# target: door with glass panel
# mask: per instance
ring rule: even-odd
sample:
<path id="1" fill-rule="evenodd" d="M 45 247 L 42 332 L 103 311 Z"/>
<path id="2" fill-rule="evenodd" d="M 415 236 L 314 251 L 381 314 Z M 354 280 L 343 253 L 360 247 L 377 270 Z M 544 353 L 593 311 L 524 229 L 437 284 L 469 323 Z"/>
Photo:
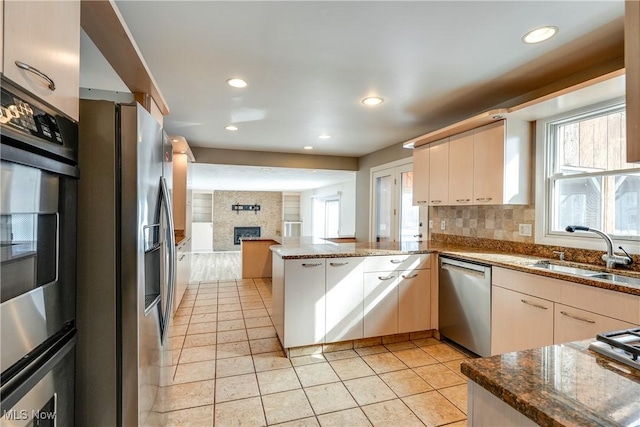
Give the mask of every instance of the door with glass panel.
<path id="1" fill-rule="evenodd" d="M 377 171 L 372 174 L 372 223 L 371 240 L 377 242 L 415 241 L 420 239 L 420 207 L 412 205 L 413 183 L 412 163 L 407 163 L 401 165 Z"/>

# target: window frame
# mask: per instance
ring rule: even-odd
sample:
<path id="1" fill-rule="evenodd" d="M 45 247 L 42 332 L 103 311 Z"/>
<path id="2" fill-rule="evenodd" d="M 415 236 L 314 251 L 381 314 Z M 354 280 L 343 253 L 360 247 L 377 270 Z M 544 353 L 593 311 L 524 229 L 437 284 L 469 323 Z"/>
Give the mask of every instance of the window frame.
<path id="1" fill-rule="evenodd" d="M 602 238 L 591 233 L 570 233 L 559 231 L 551 231 L 552 219 L 552 192 L 553 184 L 559 180 L 552 177 L 551 170 L 555 167 L 552 149 L 556 149 L 555 143 L 550 143 L 551 138 L 556 138 L 553 134 L 555 125 L 567 123 L 601 113 L 606 114 L 607 110 L 612 112 L 625 105 L 624 97 L 619 97 L 607 101 L 537 120 L 535 124 L 536 133 L 535 140 L 535 231 L 534 242 L 538 244 L 598 250 L 604 249 L 604 243 Z M 616 241 L 624 242 L 626 249 L 633 253 L 640 253 L 640 236 L 623 237 L 615 236 Z M 614 172 L 608 171 L 589 175 L 593 176 L 614 175 L 620 175 L 630 172 L 639 173 L 639 169 L 621 169 Z M 570 176 L 574 178 L 583 177 L 588 174 L 583 173 Z"/>

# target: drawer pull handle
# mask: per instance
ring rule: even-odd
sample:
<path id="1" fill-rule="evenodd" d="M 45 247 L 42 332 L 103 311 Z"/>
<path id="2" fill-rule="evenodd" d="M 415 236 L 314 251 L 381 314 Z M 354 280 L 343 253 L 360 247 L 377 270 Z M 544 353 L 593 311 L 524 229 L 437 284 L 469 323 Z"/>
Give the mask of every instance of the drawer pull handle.
<path id="1" fill-rule="evenodd" d="M 391 275 L 389 276 L 378 276 L 378 279 L 381 280 L 385 281 L 386 280 L 390 280 L 395 278 L 395 276 Z"/>
<path id="2" fill-rule="evenodd" d="M 478 198 L 475 200 L 482 202 L 487 202 L 492 200 L 491 196 L 486 198 Z"/>
<path id="3" fill-rule="evenodd" d="M 428 202 L 425 200 L 419 200 L 415 202 L 418 204 L 424 204 Z"/>
<path id="4" fill-rule="evenodd" d="M 456 202 L 462 203 L 466 203 L 470 201 L 470 199 L 456 199 Z"/>
<path id="5" fill-rule="evenodd" d="M 305 267 L 316 267 L 322 265 L 322 263 L 303 263 L 302 266 Z"/>
<path id="6" fill-rule="evenodd" d="M 406 279 L 410 279 L 414 278 L 418 276 L 418 273 L 415 273 L 411 275 L 402 275 L 402 278 Z"/>
<path id="7" fill-rule="evenodd" d="M 179 259 L 179 261 L 182 261 L 185 257 L 187 255 L 182 255 Z"/>
<path id="8" fill-rule="evenodd" d="M 531 302 L 523 299 L 521 299 L 521 302 L 534 307 L 546 310 L 549 308 L 542 305 L 534 303 Z"/>
<path id="9" fill-rule="evenodd" d="M 406 261 L 406 259 L 401 260 L 395 259 L 390 260 L 391 263 L 396 264 L 400 264 Z"/>
<path id="10" fill-rule="evenodd" d="M 15 61 L 15 65 L 20 68 L 24 70 L 28 71 L 42 78 L 48 82 L 48 87 L 51 91 L 55 91 L 56 87 L 54 81 L 48 76 L 44 73 L 33 67 L 23 62 L 19 61 Z"/>
<path id="11" fill-rule="evenodd" d="M 585 322 L 589 323 L 594 324 L 597 322 L 594 320 L 589 319 L 573 315 L 564 311 L 561 311 L 561 314 L 576 320 Z"/>
<path id="12" fill-rule="evenodd" d="M 333 262 L 332 263 L 331 261 L 330 266 L 343 266 L 349 264 L 348 262 L 339 263 Z"/>
<path id="13" fill-rule="evenodd" d="M 442 200 L 432 200 L 431 203 L 433 203 L 437 204 L 442 203 Z"/>

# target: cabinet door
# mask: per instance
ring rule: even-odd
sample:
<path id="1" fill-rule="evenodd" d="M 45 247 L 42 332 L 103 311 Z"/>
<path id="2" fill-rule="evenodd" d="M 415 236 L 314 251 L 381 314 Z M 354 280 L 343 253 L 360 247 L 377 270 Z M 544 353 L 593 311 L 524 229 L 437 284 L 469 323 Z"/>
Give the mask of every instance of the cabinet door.
<path id="1" fill-rule="evenodd" d="M 421 331 L 430 329 L 430 270 L 410 270 L 400 273 L 399 277 L 398 292 L 399 296 L 398 309 L 398 333 Z"/>
<path id="2" fill-rule="evenodd" d="M 326 342 L 335 342 L 363 338 L 363 258 L 354 257 L 352 258 L 333 258 L 326 261 Z"/>
<path id="3" fill-rule="evenodd" d="M 504 160 L 505 128 L 504 120 L 484 126 L 475 130 L 474 135 L 473 154 L 474 204 L 503 204 L 504 172 L 505 167 Z"/>
<path id="4" fill-rule="evenodd" d="M 448 205 L 449 158 L 449 143 L 448 138 L 429 144 L 429 205 Z"/>
<path id="5" fill-rule="evenodd" d="M 556 303 L 555 308 L 554 343 L 559 344 L 572 341 L 593 338 L 599 333 L 612 331 L 622 329 L 627 329 L 635 326 L 626 322 L 572 307 Z"/>
<path id="6" fill-rule="evenodd" d="M 413 149 L 413 205 L 427 205 L 429 200 L 429 155 L 430 151 L 428 145 L 424 145 Z"/>
<path id="7" fill-rule="evenodd" d="M 394 334 L 398 332 L 398 276 L 397 272 L 390 271 L 388 272 L 378 272 L 364 273 L 364 337 L 370 337 Z"/>
<path id="8" fill-rule="evenodd" d="M 325 259 L 294 259 L 285 261 L 284 298 L 284 321 L 285 341 L 283 345 L 287 348 L 322 343 L 325 339 L 325 313 L 326 309 L 325 298 Z"/>
<path id="9" fill-rule="evenodd" d="M 449 205 L 469 205 L 473 204 L 473 179 L 474 161 L 473 157 L 474 143 L 474 131 L 473 130 L 450 137 L 449 143 Z"/>
<path id="10" fill-rule="evenodd" d="M 4 76 L 35 95 L 75 120 L 79 118 L 79 65 L 80 43 L 80 1 L 9 1 L 4 3 L 4 57 L 3 64 Z M 49 82 L 42 77 L 18 67 L 16 61 L 27 64 L 43 73 L 55 82 L 55 90 L 49 89 Z"/>
<path id="11" fill-rule="evenodd" d="M 553 302 L 499 287 L 492 286 L 492 307 L 491 354 L 498 354 L 552 345 L 554 341 L 554 311 Z"/>

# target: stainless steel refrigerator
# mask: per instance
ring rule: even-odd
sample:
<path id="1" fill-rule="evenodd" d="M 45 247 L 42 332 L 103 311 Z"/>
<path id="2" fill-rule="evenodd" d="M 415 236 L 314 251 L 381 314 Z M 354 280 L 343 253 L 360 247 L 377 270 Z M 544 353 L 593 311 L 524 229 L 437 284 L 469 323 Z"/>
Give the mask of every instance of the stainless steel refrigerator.
<path id="1" fill-rule="evenodd" d="M 98 426 L 133 426 L 154 424 L 155 415 L 162 412 L 161 395 L 163 371 L 173 365 L 169 330 L 173 289 L 175 282 L 175 246 L 170 202 L 171 146 L 157 121 L 139 105 L 118 104 L 108 101 L 82 100 L 80 104 L 78 214 L 77 372 L 76 393 L 76 425 Z"/>

